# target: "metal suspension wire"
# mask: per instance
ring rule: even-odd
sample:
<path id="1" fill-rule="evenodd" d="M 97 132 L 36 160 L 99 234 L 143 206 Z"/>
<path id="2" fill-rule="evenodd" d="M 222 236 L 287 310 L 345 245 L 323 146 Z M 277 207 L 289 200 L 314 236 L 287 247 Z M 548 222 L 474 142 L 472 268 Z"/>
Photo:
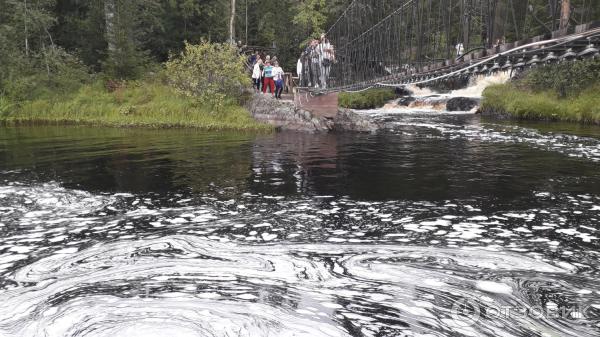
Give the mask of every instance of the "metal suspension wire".
<path id="1" fill-rule="evenodd" d="M 544 33 L 543 24 L 531 19 L 540 13 L 529 10 L 529 1 L 496 0 L 352 0 L 327 32 L 327 37 L 335 51 L 328 61 L 328 66 L 323 66 L 322 59 L 304 58 L 311 72 L 304 75 L 308 84 L 321 90 L 362 90 L 369 87 L 386 85 L 402 78 L 413 77 L 418 74 L 429 73 L 432 67 L 466 68 L 472 66 L 468 63 L 471 55 L 461 57 L 466 50 L 484 50 L 501 43 L 510 43 Z M 573 1 L 574 13 L 586 14 L 589 1 Z M 327 81 L 323 80 L 323 74 L 327 75 Z"/>

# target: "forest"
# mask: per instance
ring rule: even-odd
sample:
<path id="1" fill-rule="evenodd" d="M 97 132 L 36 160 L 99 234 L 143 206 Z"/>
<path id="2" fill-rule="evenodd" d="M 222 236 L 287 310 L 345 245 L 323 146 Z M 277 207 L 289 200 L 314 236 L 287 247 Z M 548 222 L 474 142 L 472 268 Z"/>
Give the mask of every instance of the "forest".
<path id="1" fill-rule="evenodd" d="M 60 76 L 75 77 L 84 73 L 105 73 L 109 78 L 129 79 L 138 77 L 156 65 L 166 61 L 170 54 L 175 54 L 182 50 L 185 41 L 196 43 L 200 41 L 225 42 L 228 37 L 228 30 L 231 1 L 227 0 L 52 0 L 0 0 L 0 85 L 0 90 L 9 90 L 12 82 L 26 81 L 25 77 L 38 75 L 56 81 Z M 301 1 L 295 0 L 237 0 L 236 5 L 236 28 L 235 39 L 249 45 L 275 47 L 280 53 L 280 60 L 296 59 L 301 43 L 313 32 L 322 30 L 329 18 L 334 16 L 346 4 L 345 0 L 328 1 L 320 0 Z"/>
<path id="2" fill-rule="evenodd" d="M 164 64 L 171 56 L 179 54 L 185 47 L 185 43 L 196 44 L 201 42 L 218 43 L 228 42 L 232 20 L 234 40 L 244 45 L 273 48 L 287 70 L 291 70 L 306 41 L 330 27 L 352 0 L 97 0 L 0 0 L 0 113 L 7 113 L 29 101 L 46 97 L 62 97 L 77 92 L 90 83 L 127 80 L 143 80 L 164 70 Z M 551 29 L 558 26 L 560 0 L 528 0 L 525 7 L 539 24 L 531 26 L 532 32 L 521 32 L 521 35 L 532 35 L 544 27 Z M 572 15 L 573 24 L 583 22 L 600 11 L 600 2 L 595 0 L 572 0 L 573 5 L 590 9 Z M 506 8 L 513 0 L 487 0 L 493 8 Z M 381 0 L 372 0 L 373 13 L 381 4 Z"/>

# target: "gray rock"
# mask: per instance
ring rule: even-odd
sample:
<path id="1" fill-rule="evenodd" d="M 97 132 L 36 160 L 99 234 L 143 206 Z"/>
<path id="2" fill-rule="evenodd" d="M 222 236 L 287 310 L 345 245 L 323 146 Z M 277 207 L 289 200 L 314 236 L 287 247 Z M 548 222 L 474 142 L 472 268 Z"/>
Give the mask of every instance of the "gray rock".
<path id="1" fill-rule="evenodd" d="M 480 104 L 480 99 L 475 98 L 461 97 L 455 97 L 447 101 L 446 106 L 446 111 L 469 111 L 479 106 Z"/>
<path id="2" fill-rule="evenodd" d="M 351 110 L 345 109 L 340 109 L 334 119 L 334 130 L 338 132 L 368 132 L 372 133 L 377 131 L 380 127 L 378 125 L 370 120 L 365 116 L 357 113 Z"/>
<path id="3" fill-rule="evenodd" d="M 406 96 L 408 97 L 403 97 L 399 99 L 398 98 L 397 104 L 400 106 L 405 106 L 407 107 L 417 99 L 411 96 Z"/>
<path id="4" fill-rule="evenodd" d="M 275 100 L 269 95 L 265 95 L 255 94 L 246 104 L 246 108 L 257 121 L 272 125 L 277 129 L 282 131 L 289 130 L 314 133 L 322 133 L 334 131 L 339 132 L 374 132 L 380 129 L 378 125 L 365 116 L 348 109 L 339 109 L 338 113 L 333 119 L 324 117 L 316 117 L 310 112 L 302 109 L 296 108 L 292 101 Z"/>
<path id="5" fill-rule="evenodd" d="M 323 118 L 314 117 L 310 112 L 301 109 L 297 109 L 292 101 L 287 101 L 277 100 L 268 95 L 254 94 L 252 98 L 246 103 L 246 107 L 257 121 L 275 126 L 279 130 L 290 130 L 306 132 L 330 132 L 333 128 L 333 121 Z"/>
<path id="6" fill-rule="evenodd" d="M 412 96 L 413 93 L 405 87 L 396 87 L 395 90 L 395 94 L 398 96 Z"/>

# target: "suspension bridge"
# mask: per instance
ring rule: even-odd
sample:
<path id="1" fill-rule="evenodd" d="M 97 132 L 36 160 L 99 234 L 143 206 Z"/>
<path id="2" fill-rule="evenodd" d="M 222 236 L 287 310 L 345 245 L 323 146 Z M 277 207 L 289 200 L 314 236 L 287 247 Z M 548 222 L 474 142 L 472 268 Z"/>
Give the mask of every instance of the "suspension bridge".
<path id="1" fill-rule="evenodd" d="M 549 0 L 548 5 L 541 9 L 524 0 L 354 0 L 347 7 L 326 34 L 335 51 L 335 58 L 330 65 L 327 87 L 303 89 L 312 96 L 319 96 L 330 93 L 360 91 L 376 87 L 401 87 L 409 84 L 426 86 L 445 81 L 501 71 L 515 72 L 531 67 L 558 62 L 564 62 L 599 56 L 598 44 L 600 40 L 600 14 L 593 11 L 594 0 Z M 305 105 L 310 105 L 310 99 L 296 101 Z M 327 100 L 321 97 L 315 106 Z"/>

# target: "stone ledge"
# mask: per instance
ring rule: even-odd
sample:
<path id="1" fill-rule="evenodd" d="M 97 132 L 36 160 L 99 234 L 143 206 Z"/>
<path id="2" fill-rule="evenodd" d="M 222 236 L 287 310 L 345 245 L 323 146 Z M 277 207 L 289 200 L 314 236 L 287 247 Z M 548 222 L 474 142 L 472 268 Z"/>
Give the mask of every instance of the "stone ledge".
<path id="1" fill-rule="evenodd" d="M 257 121 L 271 125 L 282 131 L 288 130 L 314 133 L 341 132 L 374 132 L 378 130 L 378 126 L 374 123 L 353 111 L 345 109 L 339 109 L 335 117 L 319 117 L 306 110 L 300 109 L 295 107 L 294 102 L 285 100 L 275 100 L 271 95 L 253 94 L 252 98 L 247 102 L 246 107 Z"/>

